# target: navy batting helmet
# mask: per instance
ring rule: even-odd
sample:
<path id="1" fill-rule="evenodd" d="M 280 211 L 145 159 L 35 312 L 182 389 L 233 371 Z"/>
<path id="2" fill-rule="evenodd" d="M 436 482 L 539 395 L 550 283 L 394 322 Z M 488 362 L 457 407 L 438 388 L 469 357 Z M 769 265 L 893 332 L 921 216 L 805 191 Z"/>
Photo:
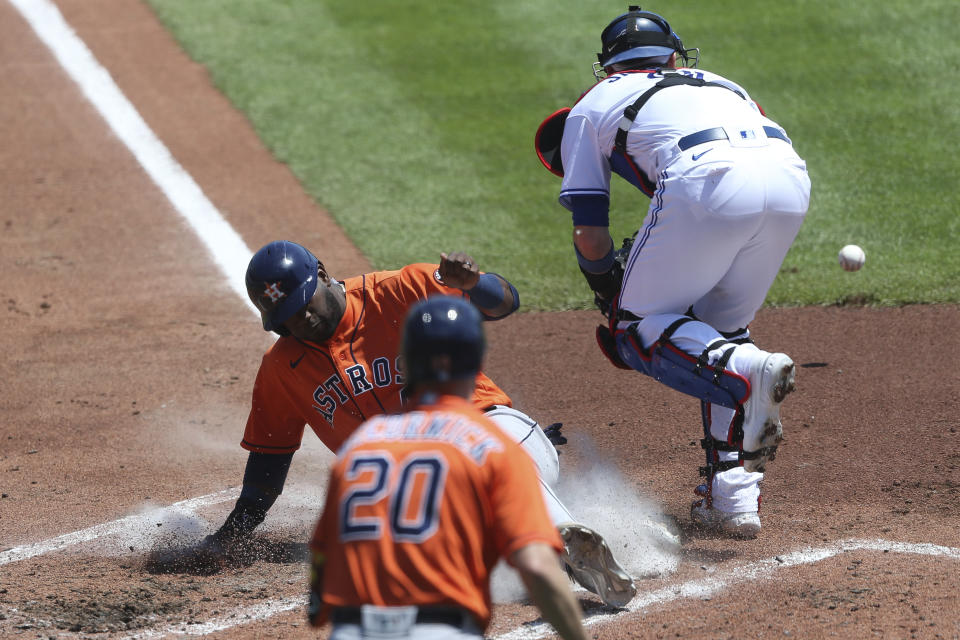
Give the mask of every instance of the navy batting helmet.
<path id="1" fill-rule="evenodd" d="M 680 39 L 665 19 L 655 13 L 644 11 L 638 6 L 630 5 L 627 12 L 615 18 L 601 33 L 602 51 L 597 54 L 600 65 L 605 67 L 635 59 L 661 58 L 663 62 L 675 51 L 687 64 L 688 54 Z"/>
<path id="2" fill-rule="evenodd" d="M 290 335 L 282 324 L 309 302 L 317 288 L 319 260 L 301 245 L 287 241 L 274 241 L 260 248 L 250 260 L 246 273 L 246 286 L 249 298 L 260 311 L 264 330 L 273 331 L 281 335 Z"/>
<path id="3" fill-rule="evenodd" d="M 481 367 L 485 348 L 485 341 L 480 313 L 472 304 L 459 297 L 436 295 L 416 304 L 408 313 L 404 328 L 402 348 L 407 385 L 413 387 L 422 382 L 443 382 L 475 376 Z"/>

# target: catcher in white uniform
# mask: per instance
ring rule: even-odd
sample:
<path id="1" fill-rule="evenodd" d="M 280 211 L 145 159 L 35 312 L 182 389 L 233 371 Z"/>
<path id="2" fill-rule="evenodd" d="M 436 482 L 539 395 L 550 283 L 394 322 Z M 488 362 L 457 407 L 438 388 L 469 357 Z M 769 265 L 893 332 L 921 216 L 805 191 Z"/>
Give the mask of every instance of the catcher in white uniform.
<path id="1" fill-rule="evenodd" d="M 795 386 L 795 365 L 787 355 L 760 350 L 751 341 L 748 327 L 761 305 L 804 219 L 809 203 L 810 183 L 805 166 L 784 130 L 765 115 L 742 87 L 718 75 L 697 68 L 699 49 L 686 49 L 663 17 L 630 5 L 628 12 L 615 18 L 601 33 L 602 50 L 593 69 L 598 81 L 571 109 L 563 109 L 546 118 L 536 136 L 537 153 L 546 168 L 563 177 L 559 203 L 572 212 L 574 248 L 580 267 L 609 323 L 598 327 L 596 340 L 615 366 L 635 369 L 701 401 L 705 436 L 706 463 L 691 514 L 695 524 L 738 537 L 754 537 L 759 531 L 760 481 L 782 438 L 779 404 Z M 640 230 L 617 251 L 609 232 L 610 172 L 617 173 L 652 198 Z"/>

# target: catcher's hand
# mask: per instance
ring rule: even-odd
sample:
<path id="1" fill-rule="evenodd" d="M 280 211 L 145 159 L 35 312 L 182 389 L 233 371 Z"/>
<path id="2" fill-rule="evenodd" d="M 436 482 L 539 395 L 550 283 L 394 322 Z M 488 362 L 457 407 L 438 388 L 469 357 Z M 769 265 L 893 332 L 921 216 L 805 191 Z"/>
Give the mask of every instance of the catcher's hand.
<path id="1" fill-rule="evenodd" d="M 218 573 L 226 568 L 230 563 L 230 554 L 228 550 L 215 535 L 208 535 L 200 542 L 191 546 L 167 548 L 152 551 L 146 563 L 146 570 L 152 573 L 172 574 L 179 573 L 198 575 L 210 575 Z"/>

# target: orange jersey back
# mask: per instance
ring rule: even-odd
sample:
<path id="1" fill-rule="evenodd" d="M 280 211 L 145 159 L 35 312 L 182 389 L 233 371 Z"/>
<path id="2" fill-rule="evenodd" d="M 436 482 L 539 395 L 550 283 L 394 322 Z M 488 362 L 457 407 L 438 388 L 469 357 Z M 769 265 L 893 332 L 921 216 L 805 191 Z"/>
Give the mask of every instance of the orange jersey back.
<path id="1" fill-rule="evenodd" d="M 436 264 L 412 264 L 399 270 L 368 273 L 345 280 L 346 310 L 332 337 L 322 344 L 301 341 L 293 337 L 282 337 L 264 354 L 253 390 L 251 408 L 241 446 L 258 453 L 292 453 L 300 447 L 304 428 L 307 423 L 330 450 L 336 451 L 347 437 L 365 420 L 373 416 L 401 410 L 401 392 L 404 382 L 398 356 L 401 330 L 408 310 L 413 304 L 434 294 L 463 295 L 460 290 L 447 287 L 438 281 Z M 511 406 L 510 398 L 481 372 L 472 402 L 482 409 L 496 404 Z"/>
<path id="2" fill-rule="evenodd" d="M 497 560 L 532 542 L 543 542 L 561 551 L 562 542 L 547 514 L 534 465 L 526 452 L 474 407 L 460 397 L 442 396 L 432 404 L 421 404 L 408 413 L 379 416 L 364 424 L 345 444 L 331 473 L 325 508 L 312 536 L 311 549 L 325 557 L 323 576 L 323 603 L 331 607 L 351 606 L 454 605 L 471 611 L 485 628 L 490 615 L 489 575 Z"/>

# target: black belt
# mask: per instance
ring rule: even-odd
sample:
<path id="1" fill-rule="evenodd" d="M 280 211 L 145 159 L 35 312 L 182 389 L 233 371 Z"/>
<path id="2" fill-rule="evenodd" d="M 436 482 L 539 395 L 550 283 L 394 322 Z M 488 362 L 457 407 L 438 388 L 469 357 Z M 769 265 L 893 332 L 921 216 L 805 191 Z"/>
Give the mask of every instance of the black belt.
<path id="1" fill-rule="evenodd" d="M 471 614 L 462 609 L 451 607 L 419 607 L 415 621 L 416 624 L 444 624 L 457 627 L 464 627 L 472 621 Z M 334 624 L 361 624 L 361 609 L 357 607 L 338 607 L 333 610 L 330 621 Z"/>
<path id="2" fill-rule="evenodd" d="M 682 152 L 694 146 L 712 141 L 728 139 L 726 131 L 721 127 L 715 127 L 687 135 L 678 140 L 677 145 Z M 785 133 L 774 127 L 764 126 L 762 127 L 768 138 L 776 138 L 792 144 L 790 140 Z"/>

